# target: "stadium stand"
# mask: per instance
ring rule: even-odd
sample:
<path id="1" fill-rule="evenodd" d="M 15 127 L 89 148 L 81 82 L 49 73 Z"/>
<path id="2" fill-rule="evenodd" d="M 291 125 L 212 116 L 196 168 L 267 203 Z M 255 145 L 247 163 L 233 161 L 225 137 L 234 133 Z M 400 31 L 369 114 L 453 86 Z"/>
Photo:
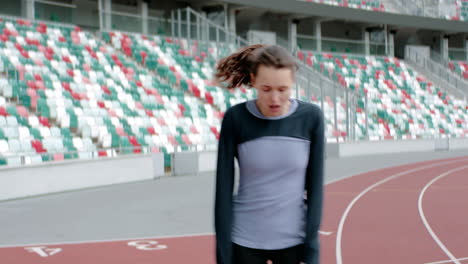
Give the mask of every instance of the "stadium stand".
<path id="1" fill-rule="evenodd" d="M 113 31 L 94 34 L 77 27 L 17 19 L 3 18 L 0 22 L 0 89 L 0 165 L 33 164 L 50 160 L 85 159 L 135 153 L 160 152 L 165 153 L 165 165 L 170 167 L 170 152 L 215 146 L 219 135 L 219 126 L 224 112 L 230 106 L 255 97 L 255 90 L 243 88 L 231 91 L 218 87 L 212 80 L 216 61 L 238 48 L 235 44 L 221 45 L 211 42 L 201 42 Z M 359 96 L 356 103 L 356 139 L 409 139 L 442 136 L 459 137 L 468 135 L 468 109 L 465 103 L 444 92 L 403 62 L 393 57 L 364 56 L 301 51 L 296 55 L 307 65 Z M 327 139 L 332 140 L 344 140 L 348 136 L 346 120 L 350 109 L 343 96 L 324 95 L 323 100 L 317 93 L 308 97 L 301 88 L 299 98 L 323 106 L 327 124 Z M 461 63 L 452 63 L 450 67 L 466 76 L 468 67 Z M 362 1 L 361 5 L 383 8 L 379 1 Z"/>
<path id="2" fill-rule="evenodd" d="M 448 64 L 449 68 L 453 71 L 462 76 L 463 78 L 468 80 L 468 63 L 465 61 L 450 61 Z"/>
<path id="3" fill-rule="evenodd" d="M 353 8 L 369 10 L 376 11 L 386 11 L 385 8 L 384 4 L 379 0 L 305 0 L 308 2 L 322 3 L 325 4 L 334 5 Z"/>
<path id="4" fill-rule="evenodd" d="M 456 16 L 455 16 L 451 19 L 455 20 L 468 21 L 468 0 L 455 0 L 455 4 L 457 12 Z"/>
<path id="5" fill-rule="evenodd" d="M 225 47 L 217 47 L 215 43 L 199 44 L 195 41 L 190 51 L 186 40 L 177 40 L 173 41 L 169 38 L 164 38 L 157 36 L 146 36 L 138 34 L 129 35 L 117 32 L 104 32 L 102 38 L 127 55 L 156 73 L 160 76 L 166 76 L 171 86 L 179 85 L 184 91 L 188 91 L 196 97 L 201 98 L 207 103 L 215 106 L 223 112 L 230 106 L 253 97 L 252 91 L 244 89 L 229 91 L 215 86 L 212 82 L 213 70 L 218 59 L 223 57 L 236 50 L 236 46 L 232 45 Z"/>
<path id="6" fill-rule="evenodd" d="M 364 109 L 366 96 L 368 101 L 368 115 L 369 137 L 377 139 L 382 135 L 386 138 L 416 138 L 433 137 L 437 135 L 463 136 L 468 133 L 467 126 L 468 114 L 466 106 L 463 101 L 452 97 L 434 85 L 423 76 L 413 70 L 403 62 L 396 58 L 388 57 L 349 55 L 339 55 L 328 53 L 316 53 L 299 51 L 298 57 L 304 59 L 308 65 L 330 76 L 348 88 L 359 93 L 357 125 L 361 131 L 358 135 L 365 136 L 365 120 Z"/>
<path id="7" fill-rule="evenodd" d="M 411 15 L 421 15 L 437 17 L 450 20 L 463 21 L 468 21 L 468 0 L 456 0 L 441 2 L 436 4 L 435 8 L 442 9 L 435 13 L 431 10 L 435 7 L 429 7 L 429 3 L 424 3 L 424 0 L 411 4 L 424 8 L 427 4 L 429 9 L 432 11 L 423 12 Z M 376 0 L 299 0 L 302 1 L 311 2 L 345 7 L 368 10 L 374 11 L 385 12 L 407 13 L 407 10 L 395 9 L 397 10 L 390 9 L 385 6 L 384 1 Z M 400 1 L 400 5 L 405 2 Z M 448 11 L 453 9 L 453 12 Z"/>
<path id="8" fill-rule="evenodd" d="M 43 119 L 50 123 L 55 123 L 63 129 L 69 129 L 76 138 L 73 142 L 78 146 L 80 156 L 90 157 L 82 151 L 96 151 L 99 147 L 98 156 L 109 156 L 109 148 L 119 148 L 122 153 L 140 152 L 148 149 L 140 147 L 151 147 L 152 151 L 162 151 L 167 154 L 178 147 L 185 149 L 194 144 L 214 144 L 217 136 L 220 116 L 214 116 L 215 111 L 210 104 L 203 104 L 193 97 L 153 76 L 144 68 L 140 67 L 98 39 L 93 35 L 78 28 L 54 26 L 42 23 L 33 23 L 23 20 L 13 20 L 3 19 L 0 25 L 2 33 L 1 55 L 4 68 L 16 68 L 22 77 L 17 80 L 11 79 L 3 79 L 2 94 L 6 99 L 35 111 Z M 39 150 L 50 154 L 74 151 L 74 148 L 63 148 L 63 144 L 55 148 L 46 148 L 40 138 L 34 138 L 44 145 Z"/>

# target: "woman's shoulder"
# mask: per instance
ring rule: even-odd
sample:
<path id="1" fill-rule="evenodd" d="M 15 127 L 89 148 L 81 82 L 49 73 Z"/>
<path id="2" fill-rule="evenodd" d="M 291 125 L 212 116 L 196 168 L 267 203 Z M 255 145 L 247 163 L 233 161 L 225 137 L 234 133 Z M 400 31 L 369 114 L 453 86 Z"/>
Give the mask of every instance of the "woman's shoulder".
<path id="1" fill-rule="evenodd" d="M 298 103 L 298 110 L 300 110 L 300 112 L 305 113 L 310 115 L 311 114 L 319 117 L 323 115 L 323 111 L 322 110 L 318 105 L 313 103 L 307 102 L 297 99 L 296 100 Z"/>
<path id="2" fill-rule="evenodd" d="M 246 109 L 246 103 L 248 102 L 242 102 L 237 104 L 236 104 L 228 108 L 225 112 L 225 116 L 228 115 L 235 116 L 244 114 Z"/>

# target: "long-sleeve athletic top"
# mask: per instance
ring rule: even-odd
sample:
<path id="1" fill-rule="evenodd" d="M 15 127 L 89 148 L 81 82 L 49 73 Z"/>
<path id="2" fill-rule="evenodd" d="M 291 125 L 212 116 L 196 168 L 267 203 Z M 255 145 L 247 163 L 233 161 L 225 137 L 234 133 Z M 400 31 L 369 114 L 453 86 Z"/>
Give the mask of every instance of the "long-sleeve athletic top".
<path id="1" fill-rule="evenodd" d="M 232 243 L 252 248 L 265 249 L 280 249 L 304 243 L 304 259 L 307 264 L 319 264 L 319 241 L 318 232 L 321 220 L 323 191 L 324 118 L 322 112 L 318 106 L 297 100 L 291 99 L 292 104 L 288 113 L 284 116 L 267 118 L 260 113 L 253 100 L 236 105 L 226 111 L 221 127 L 218 152 L 216 179 L 215 206 L 216 256 L 218 264 L 232 264 Z M 238 160 L 240 170 L 238 195 L 233 195 L 234 181 L 234 159 Z M 304 200 L 304 189 L 307 193 Z"/>

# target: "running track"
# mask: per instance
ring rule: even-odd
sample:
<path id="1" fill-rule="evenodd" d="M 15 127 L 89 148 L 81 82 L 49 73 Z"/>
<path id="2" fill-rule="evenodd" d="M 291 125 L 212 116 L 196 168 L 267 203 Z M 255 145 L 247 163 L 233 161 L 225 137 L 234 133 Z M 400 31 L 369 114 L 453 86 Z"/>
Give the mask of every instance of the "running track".
<path id="1" fill-rule="evenodd" d="M 405 264 L 442 264 L 447 263 L 468 264 L 468 157 L 463 157 L 434 161 L 423 162 L 377 170 L 353 176 L 327 185 L 325 189 L 325 203 L 321 239 L 321 263 L 328 264 Z M 63 244 L 53 244 L 22 245 L 0 248 L 0 259 L 2 264 L 24 264 L 28 263 L 43 264 L 76 263 L 119 264 L 130 263 L 143 264 L 147 263 L 176 264 L 189 263 L 214 264 L 213 236 L 208 234 L 177 237 L 143 238 L 118 241 L 103 241 Z"/>

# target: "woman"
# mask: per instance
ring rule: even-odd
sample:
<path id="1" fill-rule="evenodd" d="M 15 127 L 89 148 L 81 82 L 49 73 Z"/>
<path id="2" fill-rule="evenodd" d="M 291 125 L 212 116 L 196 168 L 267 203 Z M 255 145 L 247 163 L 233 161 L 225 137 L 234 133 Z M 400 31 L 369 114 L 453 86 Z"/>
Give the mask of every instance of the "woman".
<path id="1" fill-rule="evenodd" d="M 222 122 L 219 142 L 216 178 L 215 213 L 216 250 L 217 264 L 265 264 L 268 260 L 276 264 L 298 264 L 302 262 L 309 264 L 319 264 L 319 242 L 318 233 L 321 217 L 322 203 L 324 135 L 324 120 L 322 111 L 317 106 L 291 98 L 297 66 L 292 56 L 284 49 L 277 46 L 251 45 L 221 60 L 217 67 L 216 78 L 230 89 L 245 85 L 251 86 L 257 90 L 257 98 L 234 106 L 227 110 Z M 233 196 L 235 157 L 238 161 L 240 171 L 238 192 Z"/>

